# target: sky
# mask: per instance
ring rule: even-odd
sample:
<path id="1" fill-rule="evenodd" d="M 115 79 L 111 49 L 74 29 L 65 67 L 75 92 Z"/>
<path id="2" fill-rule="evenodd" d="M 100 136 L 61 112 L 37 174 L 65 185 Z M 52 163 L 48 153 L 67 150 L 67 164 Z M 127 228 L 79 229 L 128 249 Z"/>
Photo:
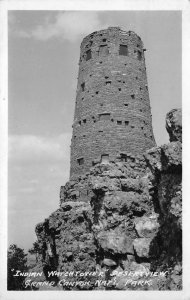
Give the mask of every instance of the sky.
<path id="1" fill-rule="evenodd" d="M 70 157 L 70 149 L 76 92 L 80 49 L 80 44 L 83 38 L 94 31 L 107 28 L 109 26 L 119 26 L 124 30 L 131 30 L 136 32 L 142 39 L 147 50 L 145 53 L 150 101 L 152 111 L 153 129 L 157 145 L 168 143 L 169 139 L 165 127 L 165 117 L 167 112 L 174 108 L 180 108 L 182 95 L 181 78 L 181 13 L 177 11 L 9 11 L 8 71 L 9 121 L 9 156 L 8 229 L 8 245 L 15 243 L 26 250 L 32 247 L 32 243 L 36 240 L 35 231 L 36 224 L 41 222 L 59 207 L 59 196 L 60 186 L 65 184 L 69 180 Z"/>

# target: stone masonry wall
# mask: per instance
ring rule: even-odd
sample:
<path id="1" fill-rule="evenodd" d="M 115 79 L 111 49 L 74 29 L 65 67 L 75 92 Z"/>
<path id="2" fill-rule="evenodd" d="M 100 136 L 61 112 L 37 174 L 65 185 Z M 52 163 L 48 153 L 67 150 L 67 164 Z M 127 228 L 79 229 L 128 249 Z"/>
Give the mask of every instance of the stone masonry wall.
<path id="1" fill-rule="evenodd" d="M 114 160 L 118 152 L 126 151 L 135 154 L 140 154 L 154 146 L 155 142 L 152 127 L 152 122 L 147 80 L 143 44 L 140 38 L 132 31 L 127 32 L 123 31 L 118 27 L 109 27 L 108 29 L 95 32 L 84 38 L 81 47 L 78 81 L 73 128 L 73 133 L 71 145 L 71 166 L 70 173 L 71 179 L 88 171 L 93 165 L 93 161 L 97 159 L 101 160 L 102 155 L 110 155 L 104 159 Z"/>

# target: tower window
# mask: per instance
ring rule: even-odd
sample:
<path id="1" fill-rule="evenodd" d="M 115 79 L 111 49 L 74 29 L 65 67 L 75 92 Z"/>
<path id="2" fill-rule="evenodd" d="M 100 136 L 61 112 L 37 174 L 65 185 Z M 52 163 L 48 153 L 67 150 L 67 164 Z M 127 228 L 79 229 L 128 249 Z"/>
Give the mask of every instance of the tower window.
<path id="1" fill-rule="evenodd" d="M 81 126 L 81 121 L 79 121 L 79 125 Z"/>
<path id="2" fill-rule="evenodd" d="M 110 54 L 109 53 L 108 46 L 106 45 L 101 45 L 99 48 L 99 56 L 102 56 Z"/>
<path id="3" fill-rule="evenodd" d="M 85 83 L 82 83 L 81 86 L 82 91 L 84 91 L 85 87 Z"/>
<path id="4" fill-rule="evenodd" d="M 142 59 L 142 52 L 141 51 L 137 51 L 137 57 L 140 62 Z"/>
<path id="5" fill-rule="evenodd" d="M 87 61 L 92 58 L 91 49 L 90 49 L 86 51 L 86 61 Z"/>
<path id="6" fill-rule="evenodd" d="M 122 55 L 127 56 L 128 54 L 128 49 L 127 45 L 120 45 L 119 50 L 119 55 Z"/>
<path id="7" fill-rule="evenodd" d="M 83 123 L 86 123 L 86 119 L 83 119 Z"/>
<path id="8" fill-rule="evenodd" d="M 100 121 L 105 120 L 110 120 L 110 113 L 106 113 L 102 114 L 99 114 L 99 120 L 102 120 Z"/>
<path id="9" fill-rule="evenodd" d="M 78 165 L 83 165 L 84 163 L 84 158 L 79 158 L 78 160 L 77 158 Z"/>
<path id="10" fill-rule="evenodd" d="M 126 162 L 127 160 L 127 155 L 124 154 L 120 154 L 121 160 L 121 161 Z"/>

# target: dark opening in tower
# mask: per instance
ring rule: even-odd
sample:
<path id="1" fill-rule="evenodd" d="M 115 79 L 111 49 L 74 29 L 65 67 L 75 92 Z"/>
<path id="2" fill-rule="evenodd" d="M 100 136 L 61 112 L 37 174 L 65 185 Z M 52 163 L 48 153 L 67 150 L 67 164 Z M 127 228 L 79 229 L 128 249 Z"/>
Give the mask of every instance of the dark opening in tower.
<path id="1" fill-rule="evenodd" d="M 128 49 L 127 45 L 120 45 L 119 50 L 119 55 L 122 55 L 127 56 L 128 54 Z"/>
<path id="2" fill-rule="evenodd" d="M 90 49 L 86 51 L 86 61 L 90 60 L 92 58 L 91 49 Z"/>
<path id="3" fill-rule="evenodd" d="M 142 59 L 142 52 L 141 51 L 137 51 L 137 57 L 140 62 Z"/>
<path id="4" fill-rule="evenodd" d="M 84 163 L 84 158 L 79 158 L 78 160 L 77 158 L 78 165 L 83 165 Z"/>

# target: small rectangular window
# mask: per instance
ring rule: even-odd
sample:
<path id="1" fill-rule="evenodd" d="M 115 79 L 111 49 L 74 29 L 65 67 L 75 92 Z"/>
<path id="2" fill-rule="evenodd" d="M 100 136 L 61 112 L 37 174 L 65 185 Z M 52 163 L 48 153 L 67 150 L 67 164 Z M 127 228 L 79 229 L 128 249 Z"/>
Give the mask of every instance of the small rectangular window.
<path id="1" fill-rule="evenodd" d="M 129 121 L 125 121 L 125 126 L 128 126 L 129 125 Z"/>
<path id="2" fill-rule="evenodd" d="M 82 83 L 81 86 L 82 91 L 84 91 L 85 87 L 85 83 Z"/>
<path id="3" fill-rule="evenodd" d="M 135 99 L 135 95 L 133 93 L 131 96 L 132 99 Z"/>
<path id="4" fill-rule="evenodd" d="M 84 163 L 84 158 L 80 158 L 78 159 L 77 160 L 77 161 L 79 165 L 83 165 Z"/>
<path id="5" fill-rule="evenodd" d="M 106 113 L 102 114 L 99 114 L 99 120 L 102 120 L 100 121 L 105 120 L 110 120 L 110 113 Z"/>
<path id="6" fill-rule="evenodd" d="M 86 61 L 87 61 L 92 58 L 91 49 L 90 49 L 86 51 Z"/>
<path id="7" fill-rule="evenodd" d="M 122 124 L 122 121 L 117 121 L 117 124 L 120 125 Z"/>
<path id="8" fill-rule="evenodd" d="M 120 45 L 119 50 L 119 55 L 122 55 L 127 56 L 128 54 L 128 49 L 127 45 Z"/>
<path id="9" fill-rule="evenodd" d="M 86 119 L 83 119 L 83 123 L 86 123 Z"/>
<path id="10" fill-rule="evenodd" d="M 142 52 L 141 51 L 137 51 L 137 57 L 140 62 L 142 59 Z"/>
<path id="11" fill-rule="evenodd" d="M 121 161 L 126 162 L 127 160 L 127 155 L 124 154 L 120 154 L 121 160 Z"/>
<path id="12" fill-rule="evenodd" d="M 106 85 L 111 85 L 111 81 L 106 81 Z"/>

